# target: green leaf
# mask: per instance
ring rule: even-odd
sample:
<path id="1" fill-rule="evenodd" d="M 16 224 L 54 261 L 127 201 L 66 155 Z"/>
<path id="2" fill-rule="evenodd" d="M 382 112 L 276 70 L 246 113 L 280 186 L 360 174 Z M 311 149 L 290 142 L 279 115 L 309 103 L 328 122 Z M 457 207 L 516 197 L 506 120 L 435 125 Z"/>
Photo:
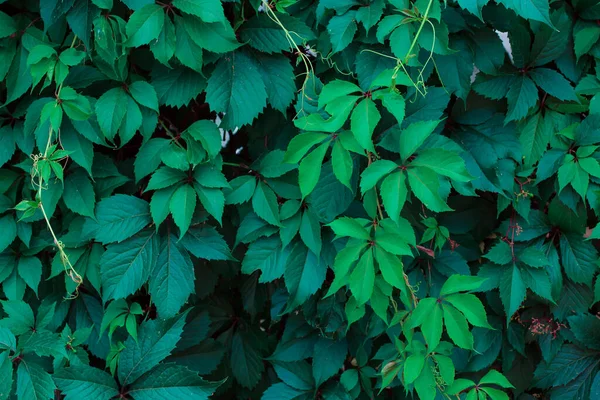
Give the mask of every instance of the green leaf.
<path id="1" fill-rule="evenodd" d="M 340 52 L 348 46 L 354 37 L 357 30 L 356 17 L 356 11 L 349 11 L 342 15 L 337 15 L 331 18 L 327 27 L 332 47 L 334 53 Z"/>
<path id="2" fill-rule="evenodd" d="M 574 49 L 577 60 L 583 55 L 589 52 L 592 47 L 597 43 L 600 36 L 600 27 L 594 26 L 588 26 L 581 29 L 574 33 Z"/>
<path id="3" fill-rule="evenodd" d="M 260 180 L 257 184 L 256 189 L 252 198 L 252 205 L 255 212 L 258 216 L 274 226 L 281 226 L 279 214 L 279 209 L 276 196 L 272 189 Z"/>
<path id="4" fill-rule="evenodd" d="M 50 374 L 37 364 L 33 362 L 24 361 L 19 364 L 17 370 L 16 393 L 19 399 L 50 399 L 54 397 L 55 385 Z"/>
<path id="5" fill-rule="evenodd" d="M 425 359 L 424 355 L 420 354 L 412 354 L 406 358 L 403 371 L 404 375 L 404 381 L 408 384 L 412 384 L 417 378 L 421 373 L 425 363 Z"/>
<path id="6" fill-rule="evenodd" d="M 143 178 L 157 170 L 161 162 L 161 156 L 170 144 L 170 140 L 159 138 L 153 138 L 142 145 L 134 161 L 134 171 L 135 177 L 138 182 Z"/>
<path id="7" fill-rule="evenodd" d="M 463 159 L 457 154 L 446 150 L 438 149 L 430 149 L 419 153 L 416 158 L 412 161 L 410 165 L 413 166 L 425 167 L 439 174 L 460 182 L 470 182 L 473 178 L 468 173 Z"/>
<path id="8" fill-rule="evenodd" d="M 358 9 L 356 13 L 356 21 L 362 23 L 365 28 L 367 32 L 378 22 L 382 15 L 385 5 L 383 0 L 376 0 L 365 6 Z"/>
<path id="9" fill-rule="evenodd" d="M 313 374 L 317 387 L 336 374 L 342 367 L 347 354 L 347 343 L 343 340 L 332 340 L 322 337 L 315 343 L 314 350 L 312 367 L 313 369 Z"/>
<path id="10" fill-rule="evenodd" d="M 435 212 L 453 211 L 452 210 L 439 195 L 439 180 L 437 174 L 428 169 L 422 168 L 412 168 L 407 170 L 410 187 L 415 196 L 429 209 Z"/>
<path id="11" fill-rule="evenodd" d="M 578 102 L 574 89 L 566 79 L 559 73 L 553 70 L 545 68 L 535 68 L 529 75 L 538 86 L 549 94 L 561 100 Z"/>
<path id="12" fill-rule="evenodd" d="M 127 45 L 133 47 L 138 47 L 147 44 L 158 38 L 164 24 L 164 12 L 162 7 L 156 4 L 149 4 L 135 11 L 130 17 L 126 26 L 126 33 L 128 38 Z"/>
<path id="13" fill-rule="evenodd" d="M 321 226 L 315 216 L 311 211 L 307 210 L 302 214 L 301 222 L 299 229 L 299 233 L 301 238 L 308 248 L 318 257 L 320 256 L 322 244 L 321 233 Z"/>
<path id="14" fill-rule="evenodd" d="M 457 0 L 460 7 L 467 10 L 471 13 L 478 17 L 483 22 L 482 11 L 483 7 L 490 1 L 488 0 Z"/>
<path id="15" fill-rule="evenodd" d="M 375 252 L 375 259 L 376 259 L 383 277 L 386 282 L 406 293 L 407 288 L 404 278 L 403 264 L 397 256 L 389 253 L 380 247 L 376 247 Z"/>
<path id="16" fill-rule="evenodd" d="M 524 18 L 545 23 L 550 26 L 554 27 L 550 19 L 548 0 L 499 0 L 500 3 L 513 10 L 520 16 Z"/>
<path id="17" fill-rule="evenodd" d="M 107 139 L 112 141 L 116 135 L 125 117 L 128 108 L 122 106 L 128 102 L 128 96 L 122 88 L 115 88 L 107 91 L 99 98 L 95 105 L 95 109 L 99 125 L 102 132 Z"/>
<path id="18" fill-rule="evenodd" d="M 261 238 L 251 243 L 242 262 L 242 272 L 249 275 L 258 270 L 263 271 L 258 282 L 269 282 L 281 277 L 284 273 L 286 264 L 289 254 L 289 248 L 282 249 L 282 245 L 280 240 L 276 235 L 268 238 Z"/>
<path id="19" fill-rule="evenodd" d="M 68 208 L 81 215 L 94 218 L 95 196 L 93 186 L 85 172 L 79 169 L 66 177 L 63 195 L 63 199 Z"/>
<path id="20" fill-rule="evenodd" d="M 389 160 L 377 160 L 371 164 L 362 172 L 361 177 L 360 188 L 361 186 L 361 192 L 363 195 L 369 190 L 376 186 L 377 183 L 385 176 L 395 170 L 400 168 L 399 165 Z"/>
<path id="21" fill-rule="evenodd" d="M 119 194 L 102 200 L 97 204 L 96 211 L 96 216 L 97 224 L 95 234 L 96 240 L 105 243 L 120 242 L 134 235 L 146 226 L 151 223 L 150 212 L 148 202 L 133 196 Z"/>
<path id="22" fill-rule="evenodd" d="M 294 80 L 294 70 L 287 57 L 280 55 L 268 55 L 259 53 L 254 55 L 260 73 L 266 89 L 269 105 L 285 114 L 287 109 L 293 100 L 296 90 L 296 86 Z"/>
<path id="23" fill-rule="evenodd" d="M 359 102 L 358 104 L 354 109 L 351 116 L 351 129 L 358 143 L 367 151 L 374 151 L 372 140 L 372 136 L 376 126 L 380 120 L 381 116 L 374 102 L 370 98 L 366 98 Z"/>
<path id="24" fill-rule="evenodd" d="M 180 238 L 182 238 L 189 228 L 196 205 L 196 194 L 194 189 L 191 185 L 185 184 L 177 189 L 172 196 L 169 204 L 169 208 L 173 216 L 173 220 L 180 230 Z"/>
<path id="25" fill-rule="evenodd" d="M 407 197 L 406 177 L 404 171 L 397 171 L 387 176 L 383 181 L 381 185 L 381 195 L 384 207 L 387 213 L 393 221 L 398 222 L 400 218 L 400 214 L 402 210 Z"/>
<path id="26" fill-rule="evenodd" d="M 163 27 L 158 38 L 150 43 L 150 49 L 156 60 L 169 67 L 169 62 L 175 53 L 176 41 L 176 34 L 175 27 L 169 16 L 165 12 L 164 17 L 164 22 Z"/>
<path id="27" fill-rule="evenodd" d="M 357 219 L 347 217 L 343 217 L 337 219 L 329 224 L 329 225 L 336 235 L 341 236 L 346 236 L 354 238 L 366 240 L 370 240 L 370 234 Z"/>
<path id="28" fill-rule="evenodd" d="M 299 167 L 299 184 L 303 199 L 311 193 L 317 184 L 320 176 L 321 167 L 326 153 L 329 147 L 329 141 L 320 145 L 301 161 Z"/>
<path id="29" fill-rule="evenodd" d="M 130 94 L 137 103 L 158 112 L 158 100 L 156 92 L 154 88 L 148 83 L 144 81 L 136 81 L 131 84 L 127 87 Z"/>
<path id="30" fill-rule="evenodd" d="M 355 84 L 351 82 L 343 80 L 336 79 L 326 84 L 322 89 L 319 95 L 318 102 L 319 110 L 335 100 L 350 94 L 357 92 L 361 92 L 361 88 Z"/>
<path id="31" fill-rule="evenodd" d="M 231 361 L 232 371 L 235 378 L 242 386 L 249 388 L 255 387 L 259 380 L 264 369 L 263 361 L 257 347 L 252 345 L 250 334 L 245 336 L 242 332 L 238 331 L 233 335 L 231 349 Z"/>
<path id="32" fill-rule="evenodd" d="M 34 292 L 34 293 L 38 294 L 38 288 L 42 275 L 42 265 L 40 261 L 37 257 L 25 257 L 27 256 L 19 258 L 17 266 L 17 270 L 19 275 L 25 282 Z"/>
<path id="33" fill-rule="evenodd" d="M 184 25 L 191 39 L 200 47 L 209 51 L 217 53 L 225 53 L 233 51 L 240 47 L 240 43 L 238 43 L 234 32 L 228 21 L 212 23 L 206 23 L 194 17 L 187 16 L 183 16 Z"/>
<path id="34" fill-rule="evenodd" d="M 183 12 L 197 16 L 205 22 L 220 22 L 225 21 L 225 17 L 222 4 L 220 0 L 174 0 L 171 4 Z"/>
<path id="35" fill-rule="evenodd" d="M 63 394 L 65 395 L 67 400 L 93 397 L 99 400 L 108 400 L 120 394 L 116 383 L 112 376 L 105 371 L 82 364 L 83 365 L 73 365 L 68 368 L 58 369 L 53 376 L 54 381 Z"/>
<path id="36" fill-rule="evenodd" d="M 456 275 L 452 275 L 443 285 L 440 291 L 440 296 L 443 296 L 460 292 L 461 291 L 470 291 L 478 289 L 482 284 L 485 279 L 475 276 Z"/>
<path id="37" fill-rule="evenodd" d="M 222 217 L 224 209 L 225 199 L 222 190 L 215 188 L 208 188 L 194 183 L 194 187 L 202 205 L 210 215 L 212 215 L 221 225 L 222 221 Z"/>
<path id="38" fill-rule="evenodd" d="M 410 156 L 414 154 L 418 149 L 437 127 L 441 121 L 420 121 L 409 125 L 406 129 L 404 129 L 400 135 L 400 154 L 403 160 L 407 160 Z"/>
<path id="39" fill-rule="evenodd" d="M 181 315 L 170 320 L 147 320 L 142 323 L 140 327 L 137 342 L 131 335 L 125 342 L 125 348 L 120 354 L 119 359 L 118 378 L 122 385 L 126 385 L 132 383 L 137 384 L 140 377 L 155 367 L 173 351 L 181 337 L 187 313 Z M 141 382 L 147 382 L 142 377 Z"/>
<path id="40" fill-rule="evenodd" d="M 175 107 L 181 107 L 186 105 L 206 88 L 206 80 L 199 74 L 188 68 L 180 67 L 169 69 L 159 64 L 152 72 L 152 83 L 158 96 L 159 104 Z"/>
<path id="41" fill-rule="evenodd" d="M 525 297 L 526 293 L 526 288 L 520 270 L 514 263 L 512 266 L 505 269 L 504 270 L 500 278 L 499 286 L 500 290 L 500 296 L 507 315 L 507 322 L 511 320 L 512 315 L 517 311 Z"/>
<path id="42" fill-rule="evenodd" d="M 358 305 L 361 305 L 365 303 L 370 299 L 373 292 L 375 280 L 375 270 L 373 260 L 373 252 L 369 248 L 362 256 L 350 276 L 349 285 L 353 295 L 356 300 Z"/>
<path id="43" fill-rule="evenodd" d="M 479 327 L 493 329 L 488 322 L 485 310 L 480 300 L 474 294 L 454 294 L 444 298 L 444 301 L 449 303 L 461 312 L 472 325 Z"/>
<path id="44" fill-rule="evenodd" d="M 264 84 L 255 61 L 243 51 L 236 51 L 222 58 L 217 65 L 215 71 L 208 80 L 208 85 L 206 89 L 206 98 L 212 110 L 226 113 L 223 122 L 224 126 L 232 129 L 252 122 L 266 105 L 267 95 Z"/>
<path id="45" fill-rule="evenodd" d="M 0 38 L 3 38 L 9 36 L 17 31 L 17 26 L 13 19 L 8 15 L 3 12 L 0 12 Z"/>
<path id="46" fill-rule="evenodd" d="M 506 389 L 515 387 L 510 383 L 506 377 L 499 372 L 492 369 L 485 374 L 479 381 L 479 385 L 486 384 L 494 384 Z"/>
<path id="47" fill-rule="evenodd" d="M 538 94 L 536 86 L 530 78 L 526 76 L 522 76 L 513 80 L 507 94 L 508 106 L 508 111 L 505 122 L 520 120 L 526 116 L 530 108 L 532 108 L 536 103 L 538 99 Z"/>
<path id="48" fill-rule="evenodd" d="M 196 43 L 190 36 L 184 24 L 179 16 L 175 16 L 175 31 L 176 39 L 175 55 L 183 65 L 201 74 L 203 65 L 203 55 L 202 48 L 196 44 Z"/>
<path id="49" fill-rule="evenodd" d="M 196 257 L 208 260 L 234 260 L 227 244 L 221 235 L 212 227 L 192 227 L 180 241 L 185 248 Z"/>
<path id="50" fill-rule="evenodd" d="M 149 290 L 153 300 L 157 308 L 158 314 L 161 318 L 169 318 L 175 316 L 187 301 L 190 294 L 194 293 L 194 267 L 187 252 L 182 249 L 174 235 L 169 235 L 162 241 L 156 264 L 149 281 Z"/>
<path id="51" fill-rule="evenodd" d="M 13 241 L 17 235 L 17 225 L 12 215 L 5 215 L 0 218 L 0 231 L 3 233 L 0 236 L 0 252 L 3 252 Z"/>
<path id="52" fill-rule="evenodd" d="M 343 184 L 350 189 L 352 189 L 351 184 L 351 179 L 353 171 L 353 164 L 352 157 L 349 151 L 344 148 L 340 140 L 336 140 L 333 146 L 331 156 L 334 174 L 339 181 Z"/>
<path id="53" fill-rule="evenodd" d="M 100 260 L 103 297 L 106 300 L 124 298 L 138 290 L 147 280 L 156 263 L 158 252 L 158 240 L 156 234 L 152 232 L 145 231 L 132 238 L 117 244 L 108 245 Z"/>
<path id="54" fill-rule="evenodd" d="M 473 349 L 473 336 L 469 330 L 467 321 L 461 313 L 452 306 L 443 306 L 444 322 L 448 334 L 454 343 L 460 347 L 466 349 Z"/>
<path id="55" fill-rule="evenodd" d="M 324 280 L 327 269 L 321 259 L 301 244 L 297 244 L 291 251 L 287 261 L 284 275 L 286 286 L 290 294 L 286 311 L 291 311 L 300 305 L 304 304 L 320 287 Z"/>
<path id="56" fill-rule="evenodd" d="M 562 234 L 560 238 L 560 249 L 562 264 L 566 274 L 573 282 L 591 285 L 593 277 L 598 268 L 596 262 L 598 256 L 598 252 L 592 244 L 581 237 L 573 234 Z"/>

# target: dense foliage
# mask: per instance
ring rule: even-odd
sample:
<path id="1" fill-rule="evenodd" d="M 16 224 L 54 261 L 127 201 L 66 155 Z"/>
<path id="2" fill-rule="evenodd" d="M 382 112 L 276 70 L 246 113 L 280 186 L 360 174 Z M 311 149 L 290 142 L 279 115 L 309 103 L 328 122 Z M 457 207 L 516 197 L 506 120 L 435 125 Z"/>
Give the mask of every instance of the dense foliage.
<path id="1" fill-rule="evenodd" d="M 600 399 L 600 285 L 597 281 L 600 197 L 600 4 L 594 0 L 223 0 L 0 0 L 0 364 L 0 399 L 184 399 L 227 398 L 277 400 L 394 398 L 492 400 L 541 398 L 555 400 Z"/>

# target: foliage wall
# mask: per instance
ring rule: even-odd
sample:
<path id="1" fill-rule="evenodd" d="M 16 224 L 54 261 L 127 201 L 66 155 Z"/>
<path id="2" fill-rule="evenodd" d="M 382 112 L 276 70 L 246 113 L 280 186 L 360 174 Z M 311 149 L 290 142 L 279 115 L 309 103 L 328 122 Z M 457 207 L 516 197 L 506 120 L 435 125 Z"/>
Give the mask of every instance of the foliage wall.
<path id="1" fill-rule="evenodd" d="M 597 281 L 600 197 L 600 5 L 594 0 L 222 0 L 0 0 L 0 399 L 266 399 L 546 399 L 600 399 L 600 286 Z"/>

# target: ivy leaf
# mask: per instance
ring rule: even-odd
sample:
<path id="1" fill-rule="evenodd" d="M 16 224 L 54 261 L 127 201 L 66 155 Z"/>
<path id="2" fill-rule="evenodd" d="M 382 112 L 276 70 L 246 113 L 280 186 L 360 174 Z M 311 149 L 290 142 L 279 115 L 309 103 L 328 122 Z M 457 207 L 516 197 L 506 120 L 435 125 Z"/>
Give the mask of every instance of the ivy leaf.
<path id="1" fill-rule="evenodd" d="M 162 241 L 156 264 L 149 281 L 149 290 L 158 312 L 161 318 L 169 318 L 175 316 L 186 302 L 190 294 L 194 293 L 194 267 L 187 252 L 182 249 L 174 235 L 170 235 L 165 238 Z"/>
<path id="2" fill-rule="evenodd" d="M 148 83 L 144 81 L 137 81 L 129 85 L 128 88 L 129 93 L 137 103 L 158 112 L 158 100 L 156 92 L 154 88 Z"/>
<path id="3" fill-rule="evenodd" d="M 33 362 L 26 362 L 28 361 L 20 363 L 17 369 L 16 391 L 18 398 L 27 399 L 49 399 L 53 397 L 56 387 L 50 374 L 45 371 L 43 367 Z"/>
<path id="4" fill-rule="evenodd" d="M 358 305 L 361 305 L 367 302 L 371 297 L 374 288 L 375 280 L 375 270 L 373 260 L 373 252 L 369 248 L 362 256 L 350 276 L 349 285 L 353 295 L 356 300 Z"/>
<path id="5" fill-rule="evenodd" d="M 123 121 L 127 111 L 127 108 L 122 106 L 128 102 L 128 96 L 122 88 L 114 88 L 104 93 L 98 100 L 95 105 L 95 109 L 99 125 L 102 132 L 106 138 L 112 141 L 116 135 Z"/>
<path id="6" fill-rule="evenodd" d="M 83 170 L 79 169 L 66 177 L 63 195 L 63 199 L 68 208 L 77 213 L 84 216 L 90 217 L 94 218 L 95 196 L 93 187 L 89 179 Z"/>
<path id="7" fill-rule="evenodd" d="M 191 39 L 200 47 L 209 51 L 217 53 L 224 53 L 231 52 L 237 49 L 241 45 L 237 41 L 235 33 L 228 22 L 206 23 L 194 17 L 187 16 L 183 16 L 182 20 L 187 31 Z"/>
<path id="8" fill-rule="evenodd" d="M 222 4 L 220 0 L 173 0 L 172 5 L 185 13 L 191 14 L 197 16 L 205 22 L 221 22 L 225 21 L 225 17 Z"/>
<path id="9" fill-rule="evenodd" d="M 526 292 L 526 288 L 520 271 L 516 264 L 513 265 L 504 269 L 499 282 L 500 293 L 500 297 L 504 306 L 507 316 L 507 323 L 509 322 L 512 316 L 518 309 L 525 298 Z"/>
<path id="10" fill-rule="evenodd" d="M 186 105 L 206 88 L 206 80 L 199 74 L 185 67 L 178 67 L 169 69 L 159 64 L 152 72 L 152 84 L 156 91 L 159 100 L 159 104 L 178 108 Z"/>
<path id="11" fill-rule="evenodd" d="M 177 343 L 180 339 L 187 314 L 187 311 L 181 315 L 169 320 L 148 320 L 142 323 L 140 327 L 137 342 L 133 337 L 129 336 L 125 343 L 125 349 L 120 353 L 119 361 L 118 378 L 123 385 L 133 383 L 138 383 L 137 380 L 145 373 L 152 370 L 156 366 L 174 350 Z M 142 379 L 141 382 L 148 382 Z"/>
<path id="12" fill-rule="evenodd" d="M 438 192 L 439 190 L 439 180 L 437 174 L 430 170 L 425 168 L 412 168 L 407 171 L 409 184 L 412 191 L 419 200 L 429 209 L 435 212 L 451 211 L 452 210 L 440 196 Z"/>
<path id="13" fill-rule="evenodd" d="M 210 188 L 202 186 L 194 182 L 194 188 L 202 205 L 210 215 L 211 215 L 222 225 L 222 218 L 224 209 L 225 199 L 222 190 L 215 188 Z"/>
<path id="14" fill-rule="evenodd" d="M 596 261 L 598 254 L 596 250 L 592 244 L 573 234 L 563 234 L 560 238 L 560 249 L 562 264 L 567 275 L 573 282 L 580 283 L 584 283 L 590 285 L 597 268 Z"/>
<path id="15" fill-rule="evenodd" d="M 182 185 L 176 190 L 171 198 L 169 205 L 170 210 L 173 216 L 173 220 L 180 230 L 180 239 L 184 236 L 190 226 L 192 218 L 196 205 L 196 194 L 193 187 L 187 184 Z"/>
<path id="16" fill-rule="evenodd" d="M 83 365 L 75 365 L 65 368 L 57 370 L 53 377 L 58 387 L 65 396 L 67 400 L 82 398 L 87 398 L 91 396 L 100 400 L 107 400 L 119 395 L 118 386 L 112 376 L 105 371 L 82 364 Z"/>
<path id="17" fill-rule="evenodd" d="M 463 159 L 455 153 L 446 150 L 438 149 L 429 149 L 418 154 L 416 158 L 412 161 L 410 165 L 413 166 L 425 167 L 439 174 L 460 182 L 468 182 L 472 180 L 472 178 L 467 171 Z"/>
<path id="18" fill-rule="evenodd" d="M 138 47 L 149 43 L 158 38 L 164 24 L 164 12 L 162 7 L 156 4 L 148 4 L 133 13 L 129 19 L 126 26 L 126 33 L 128 38 L 127 45 L 133 47 Z"/>
<path id="19" fill-rule="evenodd" d="M 354 37 L 357 30 L 356 17 L 356 11 L 349 11 L 341 15 L 337 15 L 332 17 L 327 27 L 334 53 L 340 52 L 348 46 Z"/>
<path id="20" fill-rule="evenodd" d="M 462 9 L 463 8 L 467 10 L 476 16 L 483 22 L 482 11 L 483 7 L 490 1 L 488 0 L 458 0 L 458 3 Z"/>
<path id="21" fill-rule="evenodd" d="M 433 132 L 441 121 L 420 121 L 409 125 L 406 129 L 404 129 L 400 135 L 400 154 L 403 160 L 406 160 L 418 150 L 418 149 Z"/>
<path id="22" fill-rule="evenodd" d="M 367 151 L 375 151 L 372 142 L 372 136 L 375 128 L 381 118 L 381 116 L 374 102 L 370 98 L 366 98 L 359 102 L 358 104 L 354 109 L 351 116 L 351 129 L 358 143 Z"/>
<path id="23" fill-rule="evenodd" d="M 290 294 L 287 307 L 285 312 L 290 312 L 300 305 L 305 303 L 311 295 L 313 295 L 320 287 L 324 280 L 327 269 L 322 260 L 311 251 L 301 244 L 298 244 L 292 249 L 287 261 L 284 275 L 286 286 Z"/>
<path id="24" fill-rule="evenodd" d="M 523 119 L 527 114 L 530 108 L 532 108 L 536 103 L 538 99 L 538 94 L 536 86 L 530 78 L 526 76 L 522 76 L 513 80 L 509 90 L 508 89 L 507 98 L 509 107 L 505 122 L 506 124 L 510 121 Z"/>
<path id="25" fill-rule="evenodd" d="M 232 371 L 235 378 L 241 385 L 248 388 L 252 388 L 256 386 L 264 369 L 263 361 L 257 347 L 252 346 L 249 335 L 245 335 L 238 330 L 233 336 L 231 350 L 231 361 Z"/>
<path id="26" fill-rule="evenodd" d="M 229 54 L 221 59 L 217 65 L 215 71 L 208 80 L 208 85 L 206 89 L 206 98 L 212 110 L 226 113 L 223 123 L 225 127 L 233 128 L 251 123 L 266 106 L 267 95 L 265 87 L 255 61 L 243 51 L 238 51 Z"/>
<path id="27" fill-rule="evenodd" d="M 104 243 L 121 242 L 134 235 L 146 226 L 151 223 L 149 204 L 145 201 L 136 197 L 132 196 L 118 194 L 102 200 L 97 204 L 96 213 L 96 218 L 97 222 L 95 234 L 96 240 Z"/>
<path id="28" fill-rule="evenodd" d="M 320 145 L 301 161 L 299 168 L 299 184 L 303 199 L 311 193 L 317 184 L 320 176 L 321 166 L 326 153 L 329 147 L 329 141 Z"/>
<path id="29" fill-rule="evenodd" d="M 549 94 L 561 100 L 578 102 L 574 89 L 564 77 L 559 73 L 553 70 L 546 68 L 537 68 L 530 72 L 530 76 L 537 85 Z"/>
<path id="30" fill-rule="evenodd" d="M 506 7 L 515 11 L 520 16 L 524 18 L 545 23 L 551 27 L 554 27 L 550 19 L 549 10 L 549 5 L 548 0 L 499 0 L 500 3 L 505 5 Z"/>
<path id="31" fill-rule="evenodd" d="M 134 237 L 120 243 L 109 245 L 100 260 L 103 297 L 106 300 L 124 298 L 139 289 L 147 280 L 156 263 L 158 252 L 158 240 L 155 233 L 145 231 Z"/>
<path id="32" fill-rule="evenodd" d="M 0 38 L 4 38 L 11 35 L 12 34 L 17 31 L 17 26 L 13 19 L 8 15 L 3 12 L 0 12 Z"/>
<path id="33" fill-rule="evenodd" d="M 254 210 L 257 215 L 269 223 L 276 226 L 281 226 L 279 214 L 279 208 L 277 202 L 277 197 L 271 188 L 261 181 L 258 181 L 252 200 L 252 205 Z"/>
<path id="34" fill-rule="evenodd" d="M 590 27 L 585 27 L 578 31 L 574 33 L 574 49 L 577 60 L 583 55 L 587 53 L 598 40 L 600 37 L 600 28 L 595 26 L 588 26 Z"/>
<path id="35" fill-rule="evenodd" d="M 321 337 L 315 344 L 314 348 L 313 363 L 313 374 L 317 387 L 336 374 L 342 367 L 347 354 L 347 343 L 343 340 L 332 340 Z"/>

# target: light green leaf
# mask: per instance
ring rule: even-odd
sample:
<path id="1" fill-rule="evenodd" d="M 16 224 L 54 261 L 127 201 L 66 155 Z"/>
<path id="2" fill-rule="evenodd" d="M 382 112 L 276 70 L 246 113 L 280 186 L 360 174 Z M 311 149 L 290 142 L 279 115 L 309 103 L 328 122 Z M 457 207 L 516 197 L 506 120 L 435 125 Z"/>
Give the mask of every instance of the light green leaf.
<path id="1" fill-rule="evenodd" d="M 450 178 L 459 182 L 469 182 L 474 178 L 467 172 L 464 160 L 457 154 L 453 152 L 441 149 L 429 149 L 419 153 L 415 159 L 411 162 L 410 166 L 418 166 L 427 168 L 439 174 Z"/>
<path id="2" fill-rule="evenodd" d="M 439 125 L 440 121 L 421 121 L 410 124 L 406 129 L 404 129 L 400 135 L 400 155 L 404 161 L 417 151 L 417 150 L 431 134 L 436 128 Z"/>
<path id="3" fill-rule="evenodd" d="M 372 136 L 376 126 L 380 120 L 381 116 L 374 102 L 370 98 L 366 98 L 359 102 L 358 104 L 354 109 L 351 116 L 351 129 L 357 141 L 365 150 L 375 152 L 372 141 Z"/>
<path id="4" fill-rule="evenodd" d="M 362 305 L 370 299 L 373 292 L 375 281 L 375 270 L 373 260 L 373 251 L 369 248 L 362 256 L 350 276 L 349 284 L 351 292 L 356 300 L 358 305 Z"/>
<path id="5" fill-rule="evenodd" d="M 380 189 L 384 207 L 385 210 L 391 219 L 396 222 L 399 222 L 401 212 L 407 197 L 406 177 L 404 171 L 397 171 L 387 176 L 383 181 Z"/>
<path id="6" fill-rule="evenodd" d="M 468 350 L 473 349 L 473 336 L 469 330 L 468 324 L 466 318 L 457 310 L 451 306 L 443 306 L 444 323 L 448 334 L 454 343 L 460 347 Z"/>
<path id="7" fill-rule="evenodd" d="M 311 193 L 317 184 L 320 176 L 321 167 L 326 153 L 329 147 L 329 141 L 320 145 L 301 161 L 299 167 L 299 185 L 302 195 L 302 200 Z"/>
<path id="8" fill-rule="evenodd" d="M 341 15 L 337 15 L 331 18 L 327 27 L 332 47 L 334 53 L 340 52 L 348 46 L 354 37 L 357 30 L 356 17 L 356 11 L 349 11 Z"/>
<path id="9" fill-rule="evenodd" d="M 439 193 L 439 179 L 436 173 L 428 169 L 418 167 L 416 168 L 411 168 L 407 170 L 410 187 L 415 196 L 429 209 L 435 212 L 453 211 L 440 196 Z"/>

